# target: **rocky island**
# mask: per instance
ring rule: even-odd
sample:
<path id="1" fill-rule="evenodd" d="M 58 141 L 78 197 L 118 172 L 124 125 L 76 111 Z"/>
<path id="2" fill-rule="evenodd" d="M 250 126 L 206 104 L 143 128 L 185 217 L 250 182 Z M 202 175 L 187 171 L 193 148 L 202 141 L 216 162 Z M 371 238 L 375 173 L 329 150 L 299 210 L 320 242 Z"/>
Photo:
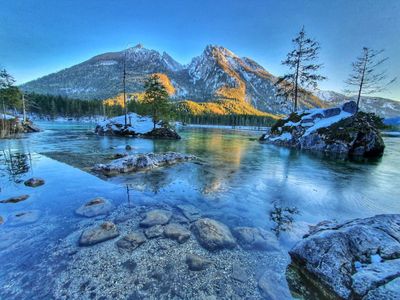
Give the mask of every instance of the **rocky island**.
<path id="1" fill-rule="evenodd" d="M 385 146 L 379 130 L 379 126 L 382 121 L 375 115 L 370 113 L 358 112 L 355 101 L 350 101 L 339 107 L 324 109 L 313 109 L 295 112 L 289 115 L 287 118 L 278 120 L 271 129 L 270 134 L 264 134 L 259 140 L 281 146 L 330 154 L 346 157 L 358 158 L 362 157 L 367 158 L 377 158 L 382 156 L 384 151 Z"/>
<path id="2" fill-rule="evenodd" d="M 125 127 L 125 116 L 119 116 L 105 120 L 97 124 L 95 129 L 95 133 L 99 135 L 112 135 L 117 136 L 138 137 L 160 139 L 182 139 L 172 128 L 166 126 L 162 126 L 162 121 L 154 127 L 153 122 L 151 118 L 146 116 L 141 116 L 135 113 L 129 113 L 127 116 L 127 124 Z"/>

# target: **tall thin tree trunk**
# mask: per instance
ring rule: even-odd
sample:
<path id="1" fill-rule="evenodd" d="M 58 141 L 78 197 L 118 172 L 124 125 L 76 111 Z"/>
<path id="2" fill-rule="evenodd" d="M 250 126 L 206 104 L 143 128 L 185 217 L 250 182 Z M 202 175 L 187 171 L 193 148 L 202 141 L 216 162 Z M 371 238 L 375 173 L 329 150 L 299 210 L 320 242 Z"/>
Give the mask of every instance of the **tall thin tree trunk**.
<path id="1" fill-rule="evenodd" d="M 368 50 L 365 55 L 365 59 L 363 68 L 362 73 L 361 80 L 358 93 L 357 101 L 356 114 L 358 113 L 362 89 L 364 81 L 366 66 L 368 59 Z"/>

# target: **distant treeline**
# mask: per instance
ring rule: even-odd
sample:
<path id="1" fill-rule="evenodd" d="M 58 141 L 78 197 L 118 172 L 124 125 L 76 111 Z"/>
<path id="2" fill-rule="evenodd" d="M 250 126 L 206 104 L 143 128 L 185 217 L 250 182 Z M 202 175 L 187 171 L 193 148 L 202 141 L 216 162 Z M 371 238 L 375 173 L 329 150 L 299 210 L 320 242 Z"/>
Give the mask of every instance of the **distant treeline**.
<path id="1" fill-rule="evenodd" d="M 47 95 L 43 95 L 32 93 L 28 93 L 25 97 L 28 112 L 47 117 L 54 118 L 58 116 L 77 118 L 104 115 L 111 117 L 124 114 L 124 110 L 122 106 L 118 105 L 104 105 L 102 100 L 88 100 L 74 99 L 61 96 Z M 231 114 L 227 115 L 211 114 L 191 114 L 190 112 L 178 111 L 173 105 L 171 108 L 171 119 L 188 124 L 230 125 L 231 126 L 269 126 L 275 121 L 269 117 L 252 115 L 241 115 Z M 149 111 L 145 103 L 130 101 L 128 104 L 128 111 L 140 114 L 145 114 Z"/>
<path id="2" fill-rule="evenodd" d="M 37 115 L 49 117 L 55 117 L 60 116 L 77 118 L 87 116 L 96 116 L 105 114 L 110 116 L 114 116 L 122 113 L 122 108 L 118 106 L 103 106 L 103 102 L 99 100 L 88 100 L 74 99 L 61 96 L 47 95 L 42 95 L 33 93 L 25 94 L 25 99 L 28 112 L 37 114 Z"/>

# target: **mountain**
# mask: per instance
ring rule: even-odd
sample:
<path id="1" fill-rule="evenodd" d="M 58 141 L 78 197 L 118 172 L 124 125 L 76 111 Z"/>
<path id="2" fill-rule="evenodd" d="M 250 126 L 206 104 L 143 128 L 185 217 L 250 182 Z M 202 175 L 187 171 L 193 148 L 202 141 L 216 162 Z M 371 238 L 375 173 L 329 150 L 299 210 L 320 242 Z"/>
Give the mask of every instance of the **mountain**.
<path id="1" fill-rule="evenodd" d="M 73 98 L 88 99 L 104 99 L 116 96 L 122 91 L 122 79 L 124 59 L 126 54 L 127 84 L 127 92 L 132 93 L 142 92 L 144 80 L 149 74 L 158 73 L 167 77 L 174 91 L 172 98 L 178 100 L 191 100 L 197 102 L 207 102 L 221 100 L 232 100 L 243 101 L 262 111 L 277 114 L 287 113 L 291 110 L 292 104 L 280 98 L 275 97 L 274 83 L 276 78 L 255 61 L 246 57 L 240 57 L 224 47 L 208 45 L 201 55 L 192 59 L 188 65 L 183 65 L 176 61 L 168 54 L 145 48 L 140 44 L 124 51 L 101 54 L 77 65 L 26 83 L 21 86 L 24 91 L 45 94 L 61 95 Z M 316 97 L 312 95 L 299 101 L 302 107 L 317 107 L 325 105 Z"/>
<path id="2" fill-rule="evenodd" d="M 400 116 L 400 101 L 393 100 L 379 97 L 362 96 L 360 100 L 360 106 L 361 110 L 368 112 L 372 112 L 376 114 L 385 118 L 391 118 Z M 335 92 L 331 91 L 315 91 L 314 94 L 327 106 L 339 106 L 345 102 L 351 100 L 357 101 L 357 96 L 347 96 L 340 93 Z"/>

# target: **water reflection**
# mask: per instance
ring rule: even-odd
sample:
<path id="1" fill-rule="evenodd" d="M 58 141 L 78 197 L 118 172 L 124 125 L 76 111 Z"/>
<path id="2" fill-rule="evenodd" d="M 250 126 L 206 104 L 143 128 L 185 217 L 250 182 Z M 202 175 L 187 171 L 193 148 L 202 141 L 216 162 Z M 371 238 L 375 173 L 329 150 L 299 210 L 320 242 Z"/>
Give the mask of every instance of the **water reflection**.
<path id="1" fill-rule="evenodd" d="M 299 214 L 299 210 L 295 207 L 281 207 L 275 204 L 274 209 L 270 211 L 270 220 L 275 224 L 273 228 L 272 229 L 275 233 L 278 238 L 282 232 L 286 232 L 291 230 L 294 222 L 294 216 L 298 214 Z"/>
<path id="2" fill-rule="evenodd" d="M 32 158 L 30 153 L 25 154 L 25 153 L 14 152 L 11 150 L 3 150 L 0 156 L 0 166 L 1 164 L 0 171 L 2 176 L 9 176 L 10 180 L 16 183 L 20 183 L 25 173 L 28 173 L 32 166 Z"/>

